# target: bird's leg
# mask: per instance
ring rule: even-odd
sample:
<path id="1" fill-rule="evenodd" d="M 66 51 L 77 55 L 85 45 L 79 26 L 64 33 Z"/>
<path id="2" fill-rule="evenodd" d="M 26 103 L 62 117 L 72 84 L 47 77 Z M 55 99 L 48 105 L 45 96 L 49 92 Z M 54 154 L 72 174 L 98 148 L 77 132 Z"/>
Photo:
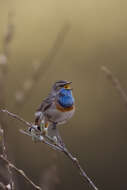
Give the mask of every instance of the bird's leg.
<path id="1" fill-rule="evenodd" d="M 57 135 L 52 138 L 56 138 L 57 144 L 58 142 L 61 146 L 65 147 L 65 145 L 59 133 L 59 131 L 57 127 L 57 123 L 53 123 L 52 129 L 55 133 L 55 135 Z"/>
<path id="2" fill-rule="evenodd" d="M 40 123 L 41 127 L 42 136 L 43 135 L 45 135 L 43 136 L 48 135 L 48 128 L 49 124 L 46 120 L 44 121 L 45 120 L 41 121 L 41 125 Z"/>
<path id="3" fill-rule="evenodd" d="M 37 130 L 35 125 L 34 125 L 27 130 L 20 129 L 20 132 L 27 135 L 32 137 L 32 139 L 34 142 L 38 142 L 43 140 L 43 136 L 39 133 L 37 133 Z"/>
<path id="4" fill-rule="evenodd" d="M 33 130 L 37 132 L 41 132 L 41 127 L 37 125 L 33 125 L 33 126 L 28 128 L 28 132 L 31 133 L 32 131 Z"/>
<path id="5" fill-rule="evenodd" d="M 37 112 L 36 115 L 35 121 L 33 126 L 28 128 L 28 132 L 31 133 L 33 130 L 38 133 L 41 133 L 43 128 L 44 123 L 43 119 L 44 121 L 43 117 L 43 113 L 41 112 Z"/>

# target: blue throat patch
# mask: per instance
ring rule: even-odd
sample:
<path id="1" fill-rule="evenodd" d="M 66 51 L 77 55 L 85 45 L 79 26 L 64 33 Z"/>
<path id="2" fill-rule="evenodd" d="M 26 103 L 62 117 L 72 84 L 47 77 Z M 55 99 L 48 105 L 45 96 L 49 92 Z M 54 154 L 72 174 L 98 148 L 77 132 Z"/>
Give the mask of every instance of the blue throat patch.
<path id="1" fill-rule="evenodd" d="M 74 102 L 74 98 L 72 94 L 72 90 L 62 88 L 60 91 L 58 101 L 61 106 L 65 108 L 68 108 L 73 106 Z"/>

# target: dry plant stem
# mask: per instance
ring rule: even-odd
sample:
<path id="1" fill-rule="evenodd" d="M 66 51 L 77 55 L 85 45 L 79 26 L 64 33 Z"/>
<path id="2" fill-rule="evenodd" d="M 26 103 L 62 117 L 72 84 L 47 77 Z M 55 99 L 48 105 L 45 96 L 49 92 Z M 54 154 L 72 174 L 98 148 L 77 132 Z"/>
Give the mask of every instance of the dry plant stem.
<path id="1" fill-rule="evenodd" d="M 10 184 L 6 185 L 4 185 L 1 181 L 0 183 L 0 187 L 4 190 L 11 190 L 11 188 Z"/>
<path id="2" fill-rule="evenodd" d="M 40 77 L 44 76 L 44 75 L 46 71 L 50 66 L 53 61 L 53 60 L 62 46 L 64 42 L 66 36 L 69 31 L 70 27 L 71 26 L 67 23 L 65 24 L 64 25 L 58 33 L 55 41 L 54 42 L 54 43 L 48 55 L 47 56 L 41 64 L 40 69 L 39 67 L 39 71 L 36 75 L 35 77 L 34 75 L 34 80 L 39 80 L 40 78 Z"/>
<path id="3" fill-rule="evenodd" d="M 63 148 L 63 151 L 66 155 L 76 166 L 79 170 L 80 171 L 80 175 L 83 177 L 83 181 L 87 182 L 86 181 L 86 179 L 89 184 L 90 186 L 91 184 L 91 186 L 94 190 L 98 190 L 98 189 L 93 182 L 88 176 L 81 166 L 77 158 L 72 156 L 72 154 L 65 148 Z"/>
<path id="4" fill-rule="evenodd" d="M 56 150 L 61 151 L 61 147 L 58 146 L 54 144 L 52 144 L 48 142 L 43 139 L 43 143 L 46 144 L 54 150 Z"/>
<path id="5" fill-rule="evenodd" d="M 113 75 L 111 71 L 105 66 L 104 65 L 101 69 L 103 70 L 109 80 L 111 80 L 111 81 L 113 85 L 117 90 L 119 93 L 121 97 L 124 101 L 126 106 L 127 106 L 127 95 L 121 85 L 120 82 L 117 77 Z"/>
<path id="6" fill-rule="evenodd" d="M 27 182 L 31 184 L 34 188 L 38 190 L 42 190 L 39 186 L 35 185 L 31 179 L 24 173 L 25 172 L 19 169 L 14 165 L 6 158 L 2 155 L 0 155 L 0 157 L 3 161 L 7 162 L 5 163 L 7 164 L 17 172 L 17 173 L 25 178 Z"/>
<path id="7" fill-rule="evenodd" d="M 26 121 L 22 118 L 16 114 L 12 113 L 5 109 L 1 109 L 0 112 L 6 113 L 13 118 L 16 119 L 30 127 L 32 127 L 32 123 L 30 123 Z"/>
<path id="8" fill-rule="evenodd" d="M 46 144 L 50 147 L 55 150 L 61 151 L 61 149 L 54 144 L 52 144 L 47 141 L 43 138 L 42 138 L 37 141 L 41 142 L 40 141 L 44 143 L 45 144 Z M 27 132 L 21 129 L 19 131 L 24 134 L 32 137 L 32 135 L 31 135 Z M 48 138 L 46 139 L 50 140 L 46 135 L 45 138 Z M 41 137 L 42 137 L 42 136 L 41 135 Z"/>
<path id="9" fill-rule="evenodd" d="M 0 105 L 5 105 L 5 93 L 6 79 L 8 71 L 8 64 L 9 50 L 9 46 L 13 38 L 13 28 L 14 30 L 12 19 L 12 12 L 9 12 L 8 17 L 8 21 L 7 28 L 4 34 L 3 43 L 3 52 L 1 56 L 4 58 L 0 60 L 2 61 L 0 63 L 1 64 L 0 69 Z M 3 128 L 4 129 L 7 125 L 7 122 L 3 119 L 5 118 L 0 118 L 0 122 L 2 129 L 0 129 L 0 134 L 2 138 L 1 137 L 2 148 L 2 152 L 3 156 L 7 159 L 7 153 L 5 143 L 4 132 Z M 13 176 L 11 170 L 10 166 L 7 163 L 7 167 L 9 175 L 10 178 L 9 183 L 11 190 L 15 189 L 14 188 Z M 6 189 L 8 189 L 7 186 Z M 1 185 L 2 187 L 2 182 Z"/>
<path id="10" fill-rule="evenodd" d="M 9 45 L 11 42 L 13 38 L 14 32 L 14 27 L 12 19 L 13 21 L 13 11 L 10 11 L 8 14 L 8 22 L 6 31 L 4 36 L 3 43 L 3 51 L 6 57 L 10 56 L 9 55 Z"/>
<path id="11" fill-rule="evenodd" d="M 26 91 L 23 89 L 22 88 L 23 97 L 21 101 L 18 101 L 16 100 L 13 106 L 15 109 L 16 105 L 19 110 L 20 107 L 20 109 L 24 106 L 26 102 L 29 98 L 31 94 L 31 91 L 36 88 L 33 87 L 37 85 L 36 84 L 40 78 L 45 76 L 45 74 L 50 67 L 52 62 L 53 62 L 53 60 L 57 54 L 64 42 L 65 38 L 65 37 L 67 34 L 70 28 L 70 26 L 67 22 L 58 33 L 58 34 L 50 51 L 46 57 L 45 57 L 44 61 L 41 62 L 39 67 L 37 71 L 33 73 L 33 74 L 29 79 L 31 82 L 32 80 L 31 86 L 28 91 L 27 89 Z"/>
<path id="12" fill-rule="evenodd" d="M 64 153 L 72 162 L 78 169 L 79 170 L 81 175 L 83 178 L 83 180 L 88 182 L 94 190 L 98 190 L 98 189 L 92 181 L 88 176 L 81 166 L 77 158 L 73 157 L 71 153 L 64 147 L 58 144 L 53 144 L 46 142 L 48 141 L 43 140 L 42 142 L 48 145 L 54 150 L 54 149 L 57 150 L 58 150 Z M 6 113 L 13 118 L 14 118 L 20 121 L 26 125 L 30 127 L 32 127 L 32 123 L 30 123 L 26 121 L 19 116 L 8 111 L 9 110 L 4 109 L 2 110 L 0 110 L 0 112 L 4 112 Z M 49 141 L 51 139 L 47 137 L 46 137 Z"/>
<path id="13" fill-rule="evenodd" d="M 1 130 L 0 134 L 1 132 L 2 142 L 2 151 L 3 157 L 7 159 L 7 153 L 5 143 L 4 134 L 4 130 L 2 129 L 0 129 Z M 12 190 L 14 189 L 14 185 L 12 172 L 10 167 L 7 163 L 7 168 L 9 173 L 10 179 L 10 184 L 11 190 Z"/>
<path id="14" fill-rule="evenodd" d="M 0 181 L 0 186 L 3 190 L 7 190 L 6 186 L 1 182 Z"/>
<path id="15" fill-rule="evenodd" d="M 0 110 L 0 112 L 6 113 L 13 118 L 18 120 L 24 124 L 30 127 L 34 126 L 33 125 L 32 123 L 26 121 L 22 118 L 16 114 L 12 113 L 5 109 L 1 109 L 3 110 Z M 60 148 L 44 140 L 43 141 L 44 143 L 50 146 L 55 150 L 57 149 L 57 150 L 61 151 Z M 49 140 L 50 140 L 50 139 L 49 138 Z"/>

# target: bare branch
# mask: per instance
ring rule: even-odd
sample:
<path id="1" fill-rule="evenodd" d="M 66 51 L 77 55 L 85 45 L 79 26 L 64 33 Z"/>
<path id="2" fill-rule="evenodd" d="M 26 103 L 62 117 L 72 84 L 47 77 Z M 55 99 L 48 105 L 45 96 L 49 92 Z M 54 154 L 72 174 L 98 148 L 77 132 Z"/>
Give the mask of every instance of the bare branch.
<path id="1" fill-rule="evenodd" d="M 0 105 L 5 106 L 6 102 L 5 97 L 5 86 L 8 68 L 8 63 L 9 49 L 9 45 L 13 37 L 13 29 L 12 16 L 12 12 L 9 12 L 8 15 L 8 21 L 7 28 L 4 35 L 3 42 L 3 52 L 4 53 L 0 54 L 0 92 L 1 90 L 0 97 Z M 5 158 L 7 158 L 7 153 L 5 144 L 4 131 L 4 130 L 7 125 L 6 120 L 5 122 L 4 118 L 0 118 L 0 130 L 2 153 Z M 7 168 L 9 175 L 9 183 L 11 190 L 15 189 L 14 188 L 13 176 L 10 168 L 8 164 L 7 166 Z M 7 186 L 6 189 L 9 189 Z"/>
<path id="2" fill-rule="evenodd" d="M 7 160 L 7 153 L 5 143 L 4 135 L 4 131 L 1 127 L 0 129 L 0 133 L 1 139 L 2 143 L 1 141 L 2 147 L 2 154 Z M 7 167 L 10 178 L 10 184 L 11 190 L 15 189 L 14 188 L 14 184 L 12 172 L 10 167 L 7 163 Z"/>
<path id="3" fill-rule="evenodd" d="M 8 16 L 8 21 L 7 28 L 4 35 L 3 44 L 3 51 L 7 58 L 9 55 L 9 45 L 13 38 L 14 32 L 14 25 L 12 21 L 13 19 L 13 11 L 11 11 L 13 10 L 9 11 Z"/>
<path id="4" fill-rule="evenodd" d="M 30 123 L 26 121 L 22 118 L 16 114 L 12 113 L 5 109 L 1 109 L 0 112 L 6 113 L 10 116 L 12 116 L 10 117 L 18 120 L 26 125 L 30 127 L 32 127 L 32 123 Z"/>
<path id="5" fill-rule="evenodd" d="M 32 185 L 35 189 L 42 190 L 39 186 L 35 185 L 35 184 L 24 172 L 24 171 L 19 169 L 14 165 L 6 158 L 2 155 L 0 155 L 0 157 L 2 160 L 6 162 L 6 164 L 7 164 L 12 168 L 20 175 L 24 177 L 26 181 Z"/>
<path id="6" fill-rule="evenodd" d="M 62 145 L 55 143 L 56 144 L 52 144 L 48 142 L 41 136 L 40 141 L 48 145 L 54 150 L 54 149 L 57 150 L 58 150 L 64 153 L 72 162 L 78 169 L 79 170 L 82 177 L 84 181 L 88 180 L 87 181 L 91 186 L 94 190 L 98 190 L 98 189 L 92 181 L 88 176 L 81 166 L 77 158 L 73 157 L 71 153 L 63 146 L 60 146 Z M 5 112 L 6 113 L 13 118 L 14 118 L 20 121 L 29 127 L 33 127 L 34 126 L 30 123 L 26 121 L 19 116 L 8 111 L 9 110 L 3 109 L 5 110 L 0 110 L 1 112 Z M 46 136 L 46 138 L 50 141 L 51 139 L 50 138 Z M 33 136 L 31 135 L 27 134 L 30 136 Z"/>
<path id="7" fill-rule="evenodd" d="M 6 185 L 4 185 L 1 181 L 0 183 L 0 187 L 4 190 L 6 190 Z"/>
<path id="8" fill-rule="evenodd" d="M 11 185 L 10 184 L 4 185 L 1 181 L 0 183 L 0 187 L 4 190 L 11 190 Z"/>
<path id="9" fill-rule="evenodd" d="M 53 60 L 58 52 L 58 51 L 61 47 L 65 39 L 65 37 L 68 32 L 70 27 L 69 24 L 65 24 L 59 32 L 50 51 L 46 57 L 45 57 L 44 61 L 40 62 L 40 65 L 39 63 L 38 67 L 31 77 L 24 83 L 22 88 L 19 89 L 21 90 L 17 93 L 16 100 L 15 104 L 13 105 L 14 109 L 18 104 L 18 108 L 21 108 L 29 98 L 31 94 L 31 91 L 35 88 L 33 87 L 37 85 L 36 84 L 41 77 L 45 76 L 45 74 L 50 67 Z M 25 83 L 27 83 L 27 88 L 25 84 Z"/>
<path id="10" fill-rule="evenodd" d="M 18 115 L 8 111 L 9 110 L 3 109 L 1 110 L 0 111 L 0 112 L 7 113 L 10 117 L 18 120 L 24 124 L 29 127 L 33 127 L 33 124 L 24 120 L 24 119 L 19 116 Z M 46 141 L 43 137 L 42 139 L 39 140 L 51 147 L 52 149 L 61 151 L 61 147 L 59 147 Z M 22 130 L 20 130 L 21 132 L 26 134 L 27 135 L 29 134 L 27 133 L 26 133 Z M 52 140 L 48 138 L 50 137 L 46 137 L 48 140 Z"/>
<path id="11" fill-rule="evenodd" d="M 116 76 L 114 75 L 113 74 L 106 66 L 102 66 L 104 67 L 101 67 L 102 71 L 106 74 L 107 78 L 111 81 L 113 85 L 117 90 L 119 93 L 121 97 L 124 101 L 126 106 L 127 106 L 127 95 L 124 90 L 120 82 Z"/>
<path id="12" fill-rule="evenodd" d="M 80 175 L 83 177 L 83 181 L 86 181 L 86 179 L 88 183 L 92 186 L 94 190 L 98 190 L 98 189 L 93 182 L 88 176 L 81 166 L 78 159 L 75 157 L 73 157 L 71 153 L 65 148 L 63 148 L 63 151 L 68 158 L 72 161 L 79 170 L 80 171 Z"/>

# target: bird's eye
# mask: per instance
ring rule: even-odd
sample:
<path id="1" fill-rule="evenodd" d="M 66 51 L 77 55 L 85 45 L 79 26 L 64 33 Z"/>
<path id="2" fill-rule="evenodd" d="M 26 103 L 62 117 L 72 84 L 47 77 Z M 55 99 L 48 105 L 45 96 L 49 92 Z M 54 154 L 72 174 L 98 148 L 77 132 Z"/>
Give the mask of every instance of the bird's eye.
<path id="1" fill-rule="evenodd" d="M 60 89 L 64 87 L 64 85 L 61 85 L 57 86 L 57 89 Z"/>
<path id="2" fill-rule="evenodd" d="M 62 84 L 58 86 L 63 87 L 64 87 L 64 84 Z"/>

